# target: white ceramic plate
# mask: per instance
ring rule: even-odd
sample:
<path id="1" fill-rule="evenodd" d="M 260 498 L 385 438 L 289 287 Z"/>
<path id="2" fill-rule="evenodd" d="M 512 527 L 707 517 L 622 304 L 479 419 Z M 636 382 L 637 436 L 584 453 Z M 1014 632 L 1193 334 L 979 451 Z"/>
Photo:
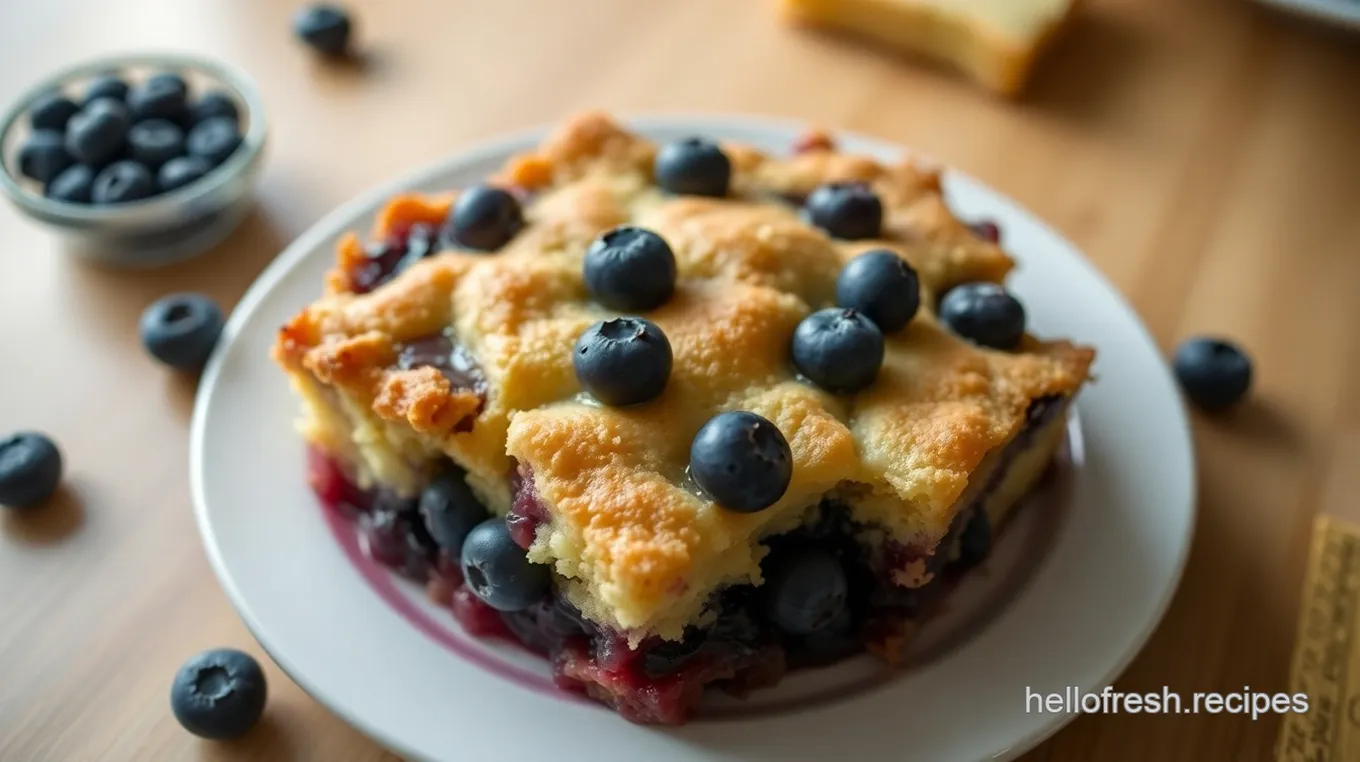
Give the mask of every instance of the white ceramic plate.
<path id="1" fill-rule="evenodd" d="M 1355 0 L 1257 0 L 1259 2 L 1291 12 L 1343 27 L 1360 30 L 1360 3 Z"/>
<path id="2" fill-rule="evenodd" d="M 471 639 L 415 589 L 362 560 L 346 528 L 333 526 L 306 487 L 304 449 L 293 433 L 296 403 L 267 353 L 277 327 L 317 295 L 337 238 L 349 229 L 367 229 L 377 208 L 398 190 L 455 188 L 473 182 L 543 136 L 535 130 L 460 154 L 343 206 L 301 237 L 266 270 L 241 301 L 202 380 L 192 427 L 191 468 L 197 518 L 212 566 L 248 626 L 279 665 L 316 699 L 371 737 L 410 759 L 588 759 L 597 762 L 820 758 L 971 762 L 1014 757 L 1059 728 L 1070 716 L 1026 712 L 1026 689 L 1053 693 L 1069 686 L 1095 690 L 1111 682 L 1145 642 L 1170 600 L 1187 554 L 1193 525 L 1193 457 L 1185 416 L 1172 379 L 1142 324 L 1119 295 L 1072 245 L 1014 203 L 964 175 L 948 174 L 948 199 L 962 217 L 996 219 L 1021 266 L 1013 281 L 1040 335 L 1067 336 L 1099 348 L 1098 380 L 1081 395 L 1069 462 L 1043 508 L 1007 534 L 968 597 L 984 601 L 989 616 L 938 626 L 926 664 L 885 679 L 869 658 L 795 676 L 746 702 L 714 700 L 702 718 L 679 730 L 636 726 L 593 704 L 551 690 L 546 664 L 520 651 Z M 635 127 L 660 140 L 702 133 L 783 151 L 801 130 L 795 125 L 737 118 L 671 118 L 634 121 Z M 843 148 L 891 160 L 901 148 L 844 134 Z"/>

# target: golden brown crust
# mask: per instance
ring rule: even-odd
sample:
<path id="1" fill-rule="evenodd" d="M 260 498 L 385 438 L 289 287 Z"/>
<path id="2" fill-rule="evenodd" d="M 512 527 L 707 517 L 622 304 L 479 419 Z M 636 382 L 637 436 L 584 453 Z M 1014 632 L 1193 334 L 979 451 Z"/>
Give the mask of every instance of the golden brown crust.
<path id="1" fill-rule="evenodd" d="M 1027 338 L 1022 353 L 980 351 L 944 330 L 933 316 L 934 297 L 958 282 L 1004 279 L 1013 261 L 954 217 L 942 199 L 938 171 L 906 162 L 893 166 L 839 153 L 826 135 L 804 141 L 800 154 L 781 159 L 741 146 L 724 146 L 735 166 L 733 199 L 664 197 L 650 182 L 653 145 L 598 114 L 578 117 L 534 152 L 512 159 L 497 178 L 534 193 L 525 201 L 526 228 L 496 255 L 445 253 L 420 261 L 372 293 L 355 294 L 345 270 L 363 253 L 356 238 L 343 241 L 327 293 L 280 330 L 274 356 L 309 391 L 318 383 L 335 394 L 306 393 L 318 440 L 333 440 L 335 407 L 352 418 L 360 479 L 411 488 L 441 452 L 469 470 L 469 481 L 498 513 L 508 511 L 511 458 L 526 466 L 551 515 L 531 547 L 531 559 L 555 565 L 569 598 L 590 618 L 633 633 L 674 637 L 702 617 L 709 595 L 722 585 L 758 581 L 762 538 L 795 528 L 827 493 L 854 494 L 853 517 L 880 526 L 889 538 L 931 551 L 961 508 L 956 504 L 981 460 L 1016 435 L 1034 398 L 1075 393 L 1087 376 L 1091 350 Z M 613 314 L 588 301 L 580 271 L 585 249 L 599 233 L 623 223 L 642 225 L 664 236 L 676 254 L 679 279 L 675 296 L 647 316 L 665 330 L 674 351 L 674 369 L 664 394 L 647 404 L 615 410 L 582 399 L 572 367 L 572 346 L 585 327 Z M 808 312 L 832 303 L 836 276 L 845 260 L 875 246 L 889 248 L 912 263 L 920 275 L 925 306 L 914 322 L 887 342 L 887 359 L 875 385 L 853 398 L 832 396 L 794 379 L 786 353 L 792 330 Z M 790 442 L 794 458 L 793 482 L 779 503 L 754 515 L 728 512 L 700 497 L 685 476 L 691 437 L 710 416 L 729 408 L 750 410 L 774 421 Z M 823 182 L 850 179 L 872 183 L 885 205 L 885 240 L 837 243 L 806 224 L 782 197 L 801 197 Z M 449 330 L 481 366 L 487 389 L 486 401 L 431 368 L 400 370 L 393 365 L 403 342 Z M 374 237 L 442 219 L 452 199 L 402 196 L 379 215 Z"/>

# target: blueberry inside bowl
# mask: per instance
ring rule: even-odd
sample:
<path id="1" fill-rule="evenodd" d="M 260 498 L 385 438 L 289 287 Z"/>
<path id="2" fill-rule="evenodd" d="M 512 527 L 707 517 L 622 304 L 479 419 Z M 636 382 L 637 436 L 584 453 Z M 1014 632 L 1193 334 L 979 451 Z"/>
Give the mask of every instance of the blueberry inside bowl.
<path id="1" fill-rule="evenodd" d="M 102 263 L 129 267 L 153 267 L 189 258 L 214 246 L 238 226 L 250 210 L 253 182 L 259 169 L 268 128 L 258 92 L 251 79 L 228 65 L 195 56 L 175 54 L 114 56 L 72 66 L 38 82 L 7 108 L 0 122 L 0 189 L 20 211 L 59 234 L 73 254 Z"/>

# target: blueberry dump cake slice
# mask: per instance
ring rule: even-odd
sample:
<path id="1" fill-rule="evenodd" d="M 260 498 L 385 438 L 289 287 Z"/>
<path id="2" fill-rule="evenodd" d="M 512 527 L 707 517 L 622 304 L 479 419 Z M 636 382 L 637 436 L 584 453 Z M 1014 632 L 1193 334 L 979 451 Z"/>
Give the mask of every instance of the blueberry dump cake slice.
<path id="1" fill-rule="evenodd" d="M 472 633 L 512 639 L 550 658 L 561 686 L 586 692 L 635 722 L 683 723 L 709 686 L 740 694 L 778 681 L 790 666 L 827 663 L 868 648 L 894 664 L 956 578 L 983 558 L 1016 504 L 1042 476 L 1063 438 L 1067 408 L 1088 376 L 1092 350 L 1027 334 L 1024 308 L 1002 285 L 1014 262 L 996 244 L 997 230 L 959 221 L 942 200 L 938 172 L 909 162 L 891 165 L 839 152 L 828 135 L 811 134 L 786 157 L 696 138 L 659 146 L 598 114 L 575 118 L 536 150 L 514 158 L 486 183 L 441 195 L 397 196 L 382 209 L 369 236 L 343 238 L 323 296 L 281 328 L 273 353 L 303 401 L 301 432 L 310 445 L 311 483 L 324 503 L 353 517 L 372 556 L 428 587 Z"/>

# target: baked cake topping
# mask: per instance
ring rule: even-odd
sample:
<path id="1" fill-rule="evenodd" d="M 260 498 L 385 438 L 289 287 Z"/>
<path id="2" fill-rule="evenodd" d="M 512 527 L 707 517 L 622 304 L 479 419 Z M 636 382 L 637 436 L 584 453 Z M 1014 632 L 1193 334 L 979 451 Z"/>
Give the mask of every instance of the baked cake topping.
<path id="1" fill-rule="evenodd" d="M 485 185 L 445 194 L 397 196 L 379 214 L 370 238 L 387 248 L 372 258 L 356 235 L 343 239 L 323 296 L 281 329 L 274 353 L 306 403 L 302 432 L 355 485 L 327 495 L 382 492 L 410 501 L 452 462 L 466 472 L 466 485 L 494 515 L 509 517 L 508 532 L 530 561 L 553 571 L 552 601 L 625 643 L 681 642 L 724 621 L 728 593 L 765 582 L 762 562 L 781 538 L 828 519 L 846 539 L 837 559 L 867 565 L 887 584 L 911 591 L 934 580 L 963 529 L 980 510 L 1005 512 L 1036 480 L 1062 437 L 1061 413 L 1086 379 L 1093 352 L 1064 341 L 996 341 L 1003 328 L 1020 333 L 1011 311 L 968 303 L 955 312 L 959 284 L 1000 284 L 1013 265 L 1009 257 L 954 216 L 943 198 L 938 171 L 910 160 L 889 164 L 840 152 L 830 140 L 808 141 L 799 154 L 776 157 L 739 144 L 686 140 L 660 148 L 601 115 L 577 118 L 538 148 L 513 159 Z M 658 299 L 649 278 L 632 272 L 635 261 L 661 261 L 659 241 L 670 251 L 676 277 L 670 294 L 653 307 L 611 308 L 633 298 Z M 622 226 L 643 244 L 589 276 L 588 252 Z M 724 426 L 700 468 L 694 454 L 710 421 L 764 420 L 742 446 Z M 867 251 L 898 258 L 910 268 L 848 264 Z M 429 231 L 444 228 L 433 247 L 453 246 L 429 256 Z M 566 671 L 594 674 L 584 661 Z"/>

